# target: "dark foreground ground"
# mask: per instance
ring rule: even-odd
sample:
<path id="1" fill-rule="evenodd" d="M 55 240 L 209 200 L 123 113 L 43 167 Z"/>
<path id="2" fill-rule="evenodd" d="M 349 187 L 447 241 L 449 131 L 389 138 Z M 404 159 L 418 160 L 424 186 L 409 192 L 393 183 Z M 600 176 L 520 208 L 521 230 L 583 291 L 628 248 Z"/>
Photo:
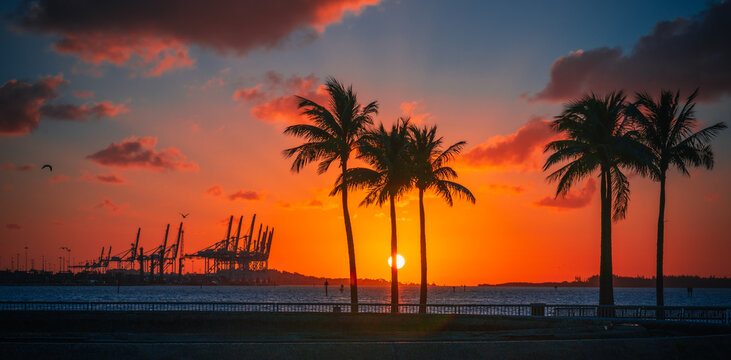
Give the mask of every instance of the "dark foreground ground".
<path id="1" fill-rule="evenodd" d="M 602 359 L 727 359 L 731 356 L 731 326 L 673 323 L 648 321 L 638 322 L 544 318 L 526 318 L 455 315 L 362 314 L 175 312 L 0 312 L 0 358 L 5 359 L 248 359 L 332 358 L 343 359 Z"/>

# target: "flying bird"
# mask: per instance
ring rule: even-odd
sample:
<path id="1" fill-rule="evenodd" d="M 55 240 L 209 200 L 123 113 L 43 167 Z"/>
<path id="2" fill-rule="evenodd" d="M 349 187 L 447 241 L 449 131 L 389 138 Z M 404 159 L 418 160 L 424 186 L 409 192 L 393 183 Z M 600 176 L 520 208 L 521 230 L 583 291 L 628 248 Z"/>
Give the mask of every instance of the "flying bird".
<path id="1" fill-rule="evenodd" d="M 186 217 L 190 215 L 190 213 L 182 214 L 184 213 L 179 213 L 182 217 L 183 219 L 188 218 Z"/>
<path id="2" fill-rule="evenodd" d="M 52 166 L 48 164 L 44 164 L 41 168 L 42 170 L 46 168 L 50 169 L 48 170 L 52 172 Z"/>

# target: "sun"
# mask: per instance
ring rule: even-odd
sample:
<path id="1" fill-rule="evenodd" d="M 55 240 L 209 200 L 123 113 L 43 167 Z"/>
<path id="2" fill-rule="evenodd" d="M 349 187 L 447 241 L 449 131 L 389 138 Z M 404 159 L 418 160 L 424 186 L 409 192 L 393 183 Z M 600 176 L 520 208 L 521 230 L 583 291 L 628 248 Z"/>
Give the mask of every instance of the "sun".
<path id="1" fill-rule="evenodd" d="M 397 269 L 401 269 L 405 264 L 405 260 L 403 256 L 399 254 L 397 254 L 397 264 L 396 262 Z M 392 257 L 389 257 L 388 260 L 388 264 L 390 268 L 392 265 Z"/>

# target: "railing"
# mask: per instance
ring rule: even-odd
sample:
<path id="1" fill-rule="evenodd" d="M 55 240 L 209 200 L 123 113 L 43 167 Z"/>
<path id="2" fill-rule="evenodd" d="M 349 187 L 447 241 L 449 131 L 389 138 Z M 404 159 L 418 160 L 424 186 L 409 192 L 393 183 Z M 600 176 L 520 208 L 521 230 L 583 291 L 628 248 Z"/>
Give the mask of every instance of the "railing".
<path id="1" fill-rule="evenodd" d="M 665 320 L 707 322 L 729 324 L 731 319 L 731 307 L 717 306 L 708 307 L 690 306 L 667 306 L 660 308 L 656 306 L 631 306 L 625 305 L 609 306 L 587 305 L 507 304 L 426 304 L 425 311 L 429 314 L 452 314 L 510 316 L 535 316 L 573 318 L 602 318 L 607 317 L 621 319 L 657 319 L 660 314 Z M 351 312 L 351 303 L 255 303 L 233 302 L 40 302 L 36 301 L 24 302 L 0 301 L 0 311 L 87 311 L 126 312 L 274 312 L 282 313 L 299 312 L 329 313 L 327 312 Z M 358 303 L 359 311 L 365 313 L 390 313 L 393 305 L 384 303 Z M 420 312 L 421 304 L 398 304 L 399 313 L 413 314 Z"/>

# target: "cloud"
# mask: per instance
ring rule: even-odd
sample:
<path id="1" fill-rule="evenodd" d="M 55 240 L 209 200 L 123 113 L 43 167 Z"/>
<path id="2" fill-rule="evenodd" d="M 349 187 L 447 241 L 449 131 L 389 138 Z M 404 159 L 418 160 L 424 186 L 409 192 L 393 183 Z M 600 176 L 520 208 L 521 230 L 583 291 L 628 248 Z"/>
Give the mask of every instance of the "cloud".
<path id="1" fill-rule="evenodd" d="M 517 166 L 532 169 L 540 168 L 538 157 L 542 152 L 544 147 L 556 134 L 549 128 L 549 122 L 539 117 L 534 117 L 515 133 L 507 136 L 495 136 L 464 153 L 461 162 L 473 167 L 496 167 Z"/>
<path id="2" fill-rule="evenodd" d="M 79 91 L 75 91 L 74 94 L 77 98 L 90 98 L 94 97 L 94 91 L 87 91 L 77 90 Z"/>
<path id="3" fill-rule="evenodd" d="M 115 104 L 109 101 L 95 103 L 91 106 L 83 105 L 64 104 L 56 105 L 51 104 L 43 105 L 40 110 L 42 115 L 46 117 L 58 120 L 86 122 L 91 119 L 99 120 L 98 119 L 105 116 L 110 117 L 129 112 L 125 104 Z"/>
<path id="4" fill-rule="evenodd" d="M 206 190 L 205 193 L 210 196 L 219 198 L 223 198 L 227 199 L 231 201 L 241 200 L 256 201 L 264 199 L 264 194 L 255 191 L 249 190 L 239 190 L 233 193 L 234 194 L 227 195 L 221 186 L 216 184 Z"/>
<path id="5" fill-rule="evenodd" d="M 269 49 L 281 46 L 289 41 L 300 43 L 312 40 L 329 25 L 341 21 L 346 12 L 357 14 L 366 6 L 378 4 L 378 0 L 335 0 L 313 1 L 308 0 L 274 1 L 244 0 L 239 1 L 211 0 L 203 2 L 195 0 L 162 0 L 151 3 L 145 0 L 111 1 L 79 0 L 71 2 L 54 0 L 39 0 L 20 7 L 14 15 L 16 26 L 26 31 L 56 36 L 59 40 L 52 46 L 56 51 L 77 56 L 86 62 L 97 64 L 107 62 L 117 65 L 126 65 L 142 69 L 144 76 L 157 76 L 172 69 L 192 67 L 196 61 L 188 56 L 190 44 L 225 54 L 243 55 L 254 49 L 260 48 Z"/>
<path id="6" fill-rule="evenodd" d="M 59 97 L 58 87 L 68 82 L 63 79 L 63 75 L 41 77 L 37 82 L 30 82 L 15 80 L 11 80 L 0 86 L 0 135 L 25 135 L 34 131 L 42 118 L 71 121 L 87 121 L 92 118 L 97 119 L 105 116 L 112 117 L 130 110 L 123 104 L 115 104 L 109 101 L 97 102 L 90 105 L 58 104 L 49 104 L 48 102 Z"/>
<path id="7" fill-rule="evenodd" d="M 254 191 L 246 190 L 248 191 L 240 190 L 228 196 L 228 200 L 234 201 L 239 199 L 253 201 L 260 200 L 264 197 L 262 195 Z"/>
<path id="8" fill-rule="evenodd" d="M 324 204 L 320 201 L 316 199 L 312 199 L 308 204 L 308 206 L 313 207 L 323 207 Z"/>
<path id="9" fill-rule="evenodd" d="M 629 91 L 645 90 L 653 92 L 663 89 L 681 89 L 685 94 L 700 86 L 699 101 L 713 101 L 731 92 L 731 48 L 728 35 L 731 31 L 731 1 L 710 4 L 709 8 L 689 18 L 678 18 L 657 23 L 649 34 L 639 39 L 628 55 L 618 48 L 602 47 L 584 51 L 578 50 L 556 60 L 551 68 L 550 80 L 543 90 L 533 96 L 534 100 L 563 101 L 591 91 L 600 93 L 617 89 Z"/>
<path id="10" fill-rule="evenodd" d="M 100 174 L 93 176 L 87 171 L 83 171 L 83 174 L 79 178 L 79 180 L 94 183 L 112 184 L 117 185 L 126 184 L 127 180 L 115 174 Z"/>
<path id="11" fill-rule="evenodd" d="M 9 223 L 5 225 L 5 228 L 8 230 L 12 230 L 19 231 L 24 229 L 24 226 L 20 224 L 14 223 Z"/>
<path id="12" fill-rule="evenodd" d="M 218 197 L 223 196 L 224 194 L 222 187 L 216 184 L 217 185 L 214 185 L 205 191 L 205 193 L 211 196 Z"/>
<path id="13" fill-rule="evenodd" d="M 48 180 L 52 183 L 65 182 L 66 182 L 70 180 L 70 176 L 69 178 L 68 176 L 61 174 L 53 176 Z"/>
<path id="14" fill-rule="evenodd" d="M 102 202 L 96 205 L 95 208 L 98 209 L 107 209 L 109 213 L 113 214 L 117 214 L 121 213 L 122 209 L 122 206 L 116 204 L 109 199 L 105 197 L 102 201 Z"/>
<path id="15" fill-rule="evenodd" d="M 231 68 L 227 67 L 219 71 L 219 75 L 214 76 L 208 79 L 204 84 L 199 86 L 197 85 L 186 85 L 183 87 L 193 90 L 197 90 L 204 91 L 214 87 L 223 87 L 228 83 L 224 80 L 224 76 L 230 72 Z"/>
<path id="16" fill-rule="evenodd" d="M 577 191 L 569 191 L 565 196 L 553 197 L 546 197 L 533 203 L 540 207 L 549 207 L 559 209 L 575 209 L 584 207 L 590 204 L 593 197 L 597 189 L 596 180 L 593 178 L 588 178 L 581 190 Z"/>
<path id="17" fill-rule="evenodd" d="M 17 165 L 10 163 L 6 163 L 0 166 L 0 170 L 17 171 L 28 171 L 34 168 L 34 164 L 30 163 L 29 164 Z"/>
<path id="18" fill-rule="evenodd" d="M 124 169 L 147 169 L 156 171 L 169 170 L 176 170 L 183 171 L 198 170 L 199 166 L 195 163 L 191 161 L 187 161 L 187 157 L 174 147 L 158 151 L 155 148 L 157 141 L 156 137 L 139 137 L 132 136 L 124 139 L 119 143 L 112 143 L 108 147 L 86 157 L 99 165 Z"/>
<path id="19" fill-rule="evenodd" d="M 704 196 L 703 199 L 709 202 L 714 202 L 718 201 L 721 197 L 721 194 L 717 193 L 712 193 L 714 194 L 709 194 Z"/>
<path id="20" fill-rule="evenodd" d="M 425 111 L 426 107 L 424 103 L 420 100 L 417 100 L 409 102 L 402 102 L 400 105 L 402 116 L 410 118 L 412 123 L 417 125 L 422 124 L 426 120 L 430 119 L 431 115 L 430 113 Z"/>
<path id="21" fill-rule="evenodd" d="M 292 74 L 288 79 L 278 72 L 269 71 L 259 83 L 251 87 L 236 90 L 232 96 L 233 100 L 252 105 L 251 113 L 256 119 L 267 122 L 299 123 L 307 120 L 301 116 L 301 111 L 298 107 L 298 101 L 295 95 L 301 96 L 324 105 L 328 105 L 328 95 L 324 86 L 320 84 L 320 79 L 313 74 L 302 77 Z"/>
<path id="22" fill-rule="evenodd" d="M 0 134 L 7 135 L 23 135 L 28 134 L 36 129 L 40 121 L 41 115 L 40 110 L 42 105 L 48 101 L 58 97 L 57 87 L 64 82 L 62 75 L 50 76 L 40 78 L 37 82 L 31 83 L 15 80 L 11 80 L 3 84 L 0 88 Z"/>
<path id="23" fill-rule="evenodd" d="M 506 194 L 519 194 L 523 193 L 527 189 L 522 185 L 498 184 L 487 184 L 480 187 L 488 192 Z"/>

